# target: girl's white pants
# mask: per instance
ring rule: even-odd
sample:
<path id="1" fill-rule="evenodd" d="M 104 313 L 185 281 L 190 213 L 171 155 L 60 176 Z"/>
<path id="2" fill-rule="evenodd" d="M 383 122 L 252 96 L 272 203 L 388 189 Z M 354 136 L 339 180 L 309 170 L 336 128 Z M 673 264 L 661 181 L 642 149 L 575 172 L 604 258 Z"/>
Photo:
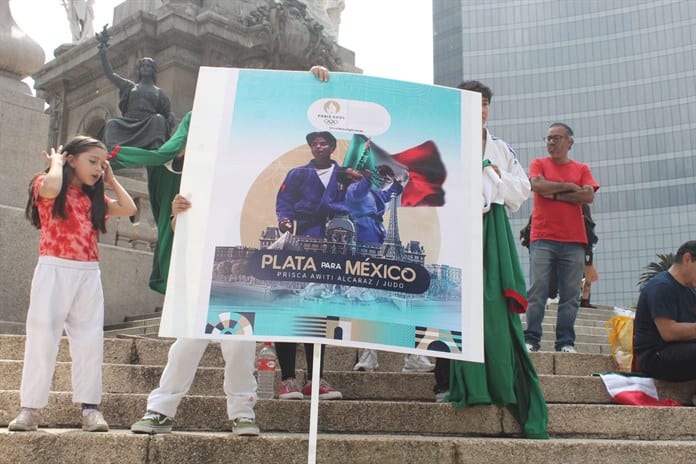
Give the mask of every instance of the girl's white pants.
<path id="1" fill-rule="evenodd" d="M 40 255 L 33 277 L 26 326 L 26 340 L 22 379 L 20 389 L 21 407 L 41 408 L 47 405 L 61 336 L 64 328 L 68 337 L 72 362 L 73 403 L 99 404 L 101 400 L 102 384 L 104 299 L 98 262 L 82 262 Z"/>
<path id="2" fill-rule="evenodd" d="M 208 344 L 209 339 L 199 339 L 179 338 L 172 345 L 169 350 L 167 363 L 160 379 L 159 387 L 150 393 L 147 403 L 147 409 L 171 417 L 175 417 L 177 409 L 183 397 L 188 391 L 194 379 L 197 368 Z M 227 399 L 227 411 L 230 421 L 240 417 L 254 418 L 255 414 L 253 409 L 256 402 L 256 380 L 254 376 L 254 365 L 256 346 L 255 342 L 228 340 L 220 340 L 220 346 L 225 363 L 223 388 Z"/>

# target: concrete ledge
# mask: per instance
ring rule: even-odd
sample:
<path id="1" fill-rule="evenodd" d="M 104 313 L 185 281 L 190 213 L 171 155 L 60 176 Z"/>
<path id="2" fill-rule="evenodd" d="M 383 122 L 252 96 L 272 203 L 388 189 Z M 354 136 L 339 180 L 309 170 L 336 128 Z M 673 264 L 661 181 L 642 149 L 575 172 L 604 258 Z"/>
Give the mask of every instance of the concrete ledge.
<path id="1" fill-rule="evenodd" d="M 442 436 L 455 436 L 520 437 L 520 427 L 507 410 L 496 406 L 479 406 L 463 409 L 455 409 L 449 404 L 395 401 L 321 401 L 319 409 L 319 429 L 322 433 L 403 434 Z M 646 407 L 611 405 L 550 404 L 548 431 L 553 437 L 649 440 L 696 440 L 696 415 L 691 407 Z M 181 431 L 231 431 L 231 422 L 226 418 L 225 396 L 187 396 L 183 400 L 177 413 L 175 428 Z M 306 433 L 308 429 L 310 402 L 306 400 L 261 400 L 256 405 L 257 421 L 262 430 L 272 432 Z M 112 429 L 126 429 L 145 412 L 146 394 L 106 394 L 101 408 Z M 76 428 L 80 422 L 79 406 L 71 403 L 71 393 L 51 393 L 48 406 L 41 412 L 41 426 Z M 0 391 L 0 426 L 5 426 L 19 412 L 19 393 L 15 391 Z"/>
<path id="2" fill-rule="evenodd" d="M 133 341 L 128 339 L 119 339 L 112 338 L 104 340 L 104 363 L 126 364 L 133 363 L 134 349 Z M 0 360 L 23 360 L 24 356 L 25 335 L 0 335 Z M 60 362 L 70 362 L 69 345 L 67 338 L 63 337 L 60 341 L 57 359 Z"/>
<path id="3" fill-rule="evenodd" d="M 373 436 L 323 433 L 318 436 L 317 449 L 317 463 L 350 463 L 354 464 L 395 463 L 479 464 L 529 462 L 615 464 L 621 462 L 636 464 L 668 463 L 673 464 L 691 464 L 696 453 L 696 442 L 641 442 L 622 440 L 564 439 L 536 440 L 490 438 L 430 437 L 417 435 Z M 10 433 L 0 430 L 0 446 L 7 462 L 25 463 L 60 464 L 75 462 L 105 462 L 139 464 L 172 463 L 185 464 L 228 464 L 232 455 L 236 462 L 281 462 L 291 464 L 303 464 L 307 462 L 307 438 L 304 434 L 264 433 L 258 438 L 235 437 L 225 432 L 177 432 L 170 434 L 153 436 L 132 434 L 125 431 L 112 431 L 105 434 L 92 434 L 74 430 L 46 429 L 37 433 Z"/>
<path id="4" fill-rule="evenodd" d="M 166 364 L 169 347 L 173 344 L 173 339 L 125 337 L 123 338 L 105 338 L 105 364 L 135 364 L 161 366 Z M 529 354 L 539 374 L 585 375 L 616 370 L 611 357 L 607 355 L 579 353 L 575 354 L 561 353 L 550 351 L 542 351 Z M 359 355 L 359 349 L 327 346 L 325 365 L 329 371 L 351 371 Z M 24 352 L 24 335 L 1 335 L 0 340 L 0 359 L 11 360 L 22 360 Z M 399 353 L 379 351 L 379 367 L 377 372 L 401 372 L 405 356 Z M 200 363 L 201 367 L 223 367 L 223 360 L 218 343 L 210 342 Z M 58 361 L 70 361 L 67 338 L 62 338 L 59 346 Z M 306 365 L 303 345 L 299 344 L 296 361 L 297 369 L 305 369 Z"/>

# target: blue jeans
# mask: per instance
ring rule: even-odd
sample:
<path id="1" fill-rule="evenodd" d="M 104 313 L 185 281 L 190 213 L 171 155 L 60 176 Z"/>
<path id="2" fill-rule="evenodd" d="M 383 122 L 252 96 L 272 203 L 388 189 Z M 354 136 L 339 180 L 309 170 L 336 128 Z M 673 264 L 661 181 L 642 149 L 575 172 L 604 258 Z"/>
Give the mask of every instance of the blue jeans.
<path id="1" fill-rule="evenodd" d="M 524 333 L 526 343 L 538 348 L 542 334 L 542 326 L 552 273 L 556 269 L 559 300 L 556 327 L 556 336 L 555 347 L 557 351 L 568 345 L 573 346 L 575 342 L 575 336 L 574 325 L 579 307 L 580 287 L 584 264 L 584 245 L 577 243 L 570 243 L 547 240 L 537 240 L 530 245 L 530 271 L 529 275 L 531 286 L 527 293 L 528 305 L 526 316 L 527 328 Z"/>

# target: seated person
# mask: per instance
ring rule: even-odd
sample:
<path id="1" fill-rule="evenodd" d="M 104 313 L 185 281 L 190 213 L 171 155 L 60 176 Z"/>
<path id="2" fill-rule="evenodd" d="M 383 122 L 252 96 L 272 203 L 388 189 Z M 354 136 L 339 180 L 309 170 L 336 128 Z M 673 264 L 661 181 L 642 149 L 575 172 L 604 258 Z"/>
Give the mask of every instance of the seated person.
<path id="1" fill-rule="evenodd" d="M 658 273 L 642 288 L 638 302 L 634 326 L 634 352 L 641 372 L 655 378 L 670 381 L 684 381 L 696 379 L 696 240 L 691 240 L 680 246 L 675 256 L 674 264 L 666 271 Z"/>

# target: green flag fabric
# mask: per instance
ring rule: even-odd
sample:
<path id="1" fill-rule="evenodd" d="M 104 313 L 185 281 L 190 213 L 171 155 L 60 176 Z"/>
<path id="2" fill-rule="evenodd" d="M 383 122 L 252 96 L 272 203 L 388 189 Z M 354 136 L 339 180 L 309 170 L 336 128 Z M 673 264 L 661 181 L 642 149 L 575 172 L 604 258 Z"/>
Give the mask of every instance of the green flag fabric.
<path id="1" fill-rule="evenodd" d="M 365 136 L 356 133 L 352 137 L 343 162 L 343 167 L 352 168 L 362 172 L 368 170 L 374 175 L 369 178 L 373 189 L 378 190 L 382 189 L 380 174 L 380 168 L 388 167 L 401 184 L 405 184 L 409 177 L 408 169 L 404 166 L 393 159 L 391 155 Z"/>
<path id="2" fill-rule="evenodd" d="M 453 361 L 450 370 L 450 390 L 446 400 L 458 408 L 487 404 L 505 406 L 520 424 L 527 438 L 547 439 L 548 411 L 534 366 L 526 349 L 521 321 L 517 313 L 521 304 L 526 307 L 526 288 L 516 249 L 516 244 L 504 206 L 499 204 L 493 204 L 490 210 L 483 218 L 484 256 L 484 363 Z"/>
<path id="3" fill-rule="evenodd" d="M 190 111 L 183 118 L 173 136 L 158 149 L 152 150 L 123 146 L 116 146 L 110 155 L 110 162 L 114 168 L 145 166 L 147 171 L 148 179 L 148 191 L 152 212 L 157 226 L 158 236 L 153 258 L 153 264 L 149 284 L 150 288 L 160 293 L 165 294 L 170 262 L 173 239 L 173 231 L 170 225 L 171 207 L 171 202 L 180 189 L 181 173 L 172 171 L 165 165 L 174 159 L 186 145 L 191 115 Z"/>

